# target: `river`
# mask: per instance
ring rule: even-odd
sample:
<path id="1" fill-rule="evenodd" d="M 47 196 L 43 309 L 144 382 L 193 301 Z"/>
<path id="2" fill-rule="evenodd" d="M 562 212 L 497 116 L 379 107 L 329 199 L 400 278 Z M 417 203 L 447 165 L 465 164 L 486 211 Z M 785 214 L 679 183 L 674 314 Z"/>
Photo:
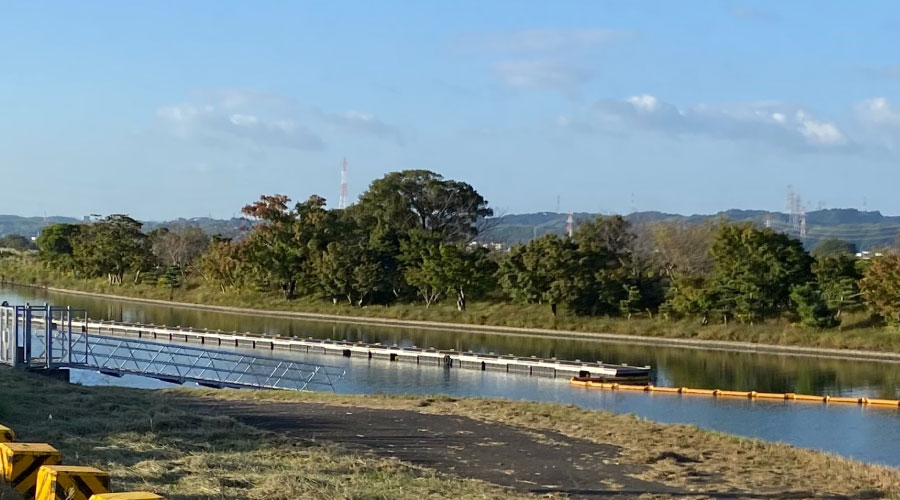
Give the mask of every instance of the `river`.
<path id="1" fill-rule="evenodd" d="M 0 286 L 0 299 L 15 304 L 47 302 L 87 310 L 91 318 L 307 337 L 353 340 L 386 344 L 453 349 L 653 366 L 657 385 L 892 398 L 900 398 L 900 363 L 860 361 L 758 353 L 740 353 L 584 340 L 554 339 L 292 319 L 208 311 L 54 293 L 32 288 Z M 569 386 L 566 381 L 468 370 L 445 369 L 341 357 L 308 355 L 305 359 L 346 369 L 347 375 L 335 388 L 342 393 L 448 394 L 454 396 L 499 397 L 573 404 L 581 407 L 633 414 L 660 422 L 691 424 L 714 430 L 832 452 L 870 462 L 899 466 L 900 414 L 899 409 L 721 399 L 599 391 Z M 113 378 L 94 373 L 73 373 L 73 381 L 93 385 L 113 384 L 147 388 L 160 387 L 163 383 L 137 377 Z"/>

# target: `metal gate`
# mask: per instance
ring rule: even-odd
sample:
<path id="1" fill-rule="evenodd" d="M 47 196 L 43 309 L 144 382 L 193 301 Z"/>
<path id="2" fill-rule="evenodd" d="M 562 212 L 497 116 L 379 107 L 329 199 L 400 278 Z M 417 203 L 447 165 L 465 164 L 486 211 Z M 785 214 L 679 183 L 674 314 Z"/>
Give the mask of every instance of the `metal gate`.
<path id="1" fill-rule="evenodd" d="M 14 366 L 16 361 L 17 342 L 16 341 L 16 319 L 15 308 L 3 306 L 0 309 L 0 364 Z"/>

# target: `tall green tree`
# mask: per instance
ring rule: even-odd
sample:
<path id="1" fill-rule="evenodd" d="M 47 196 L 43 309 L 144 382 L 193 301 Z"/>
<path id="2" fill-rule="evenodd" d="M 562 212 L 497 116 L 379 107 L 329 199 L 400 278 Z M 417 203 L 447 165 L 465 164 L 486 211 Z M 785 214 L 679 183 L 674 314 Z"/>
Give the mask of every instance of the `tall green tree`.
<path id="1" fill-rule="evenodd" d="M 576 281 L 579 277 L 577 247 L 572 241 L 550 234 L 512 248 L 508 254 L 500 261 L 498 273 L 500 286 L 512 300 L 522 303 L 549 303 L 552 313 L 556 317 L 559 304 L 571 303 L 578 295 L 579 287 Z"/>
<path id="2" fill-rule="evenodd" d="M 336 303 L 339 297 L 345 298 L 350 305 L 356 305 L 361 307 L 367 304 L 383 285 L 382 269 L 376 256 L 364 246 L 362 242 L 333 241 L 328 244 L 325 249 L 315 260 L 315 266 L 318 277 L 317 284 L 323 294 L 331 298 Z"/>
<path id="3" fill-rule="evenodd" d="M 719 308 L 727 315 L 732 315 L 742 321 L 750 321 L 774 315 L 791 307 L 790 294 L 792 286 L 805 284 L 812 281 L 811 264 L 812 260 L 799 241 L 777 232 L 742 224 L 722 226 L 710 251 L 714 261 L 714 270 L 710 291 L 715 295 Z"/>
<path id="4" fill-rule="evenodd" d="M 889 324 L 900 325 L 900 255 L 886 255 L 881 257 L 873 259 L 865 272 L 865 276 L 860 283 L 860 288 L 866 303 L 872 311 L 885 319 Z"/>
<path id="5" fill-rule="evenodd" d="M 206 281 L 216 286 L 224 293 L 231 289 L 237 289 L 242 282 L 245 266 L 245 260 L 242 255 L 243 245 L 233 242 L 229 239 L 219 238 L 214 237 L 206 251 L 199 260 L 200 273 Z"/>
<path id="6" fill-rule="evenodd" d="M 836 327 L 840 322 L 835 316 L 834 312 L 829 308 L 821 293 L 813 283 L 807 283 L 792 286 L 790 297 L 795 304 L 802 323 L 806 326 L 823 329 Z"/>
<path id="7" fill-rule="evenodd" d="M 273 285 L 281 289 L 286 299 L 294 299 L 299 283 L 307 293 L 314 288 L 315 282 L 313 260 L 335 237 L 329 233 L 336 231 L 333 216 L 325 208 L 325 199 L 315 195 L 289 209 L 290 199 L 284 195 L 261 196 L 260 200 L 243 208 L 243 214 L 259 221 L 253 228 L 245 243 L 244 254 L 256 281 L 264 286 Z"/>
<path id="8" fill-rule="evenodd" d="M 35 243 L 31 240 L 19 234 L 11 234 L 0 237 L 0 248 L 12 249 L 19 251 L 35 250 Z"/>
<path id="9" fill-rule="evenodd" d="M 129 216 L 121 214 L 113 214 L 98 222 L 80 226 L 73 245 L 73 256 L 80 271 L 87 277 L 106 276 L 109 284 L 121 285 L 126 274 L 130 272 L 134 273 L 134 281 L 139 282 L 141 273 L 155 265 L 155 258 L 148 237 L 141 230 L 142 224 Z"/>
<path id="10" fill-rule="evenodd" d="M 630 303 L 629 307 L 639 308 L 640 289 L 636 285 L 641 282 L 642 267 L 635 262 L 634 249 L 635 235 L 631 232 L 629 223 L 623 217 L 617 215 L 608 217 L 603 216 L 581 223 L 572 236 L 576 247 L 575 252 L 576 264 L 572 270 L 573 304 L 577 313 L 586 314 L 615 314 L 621 311 L 621 303 L 624 299 Z"/>
<path id="11" fill-rule="evenodd" d="M 822 258 L 827 257 L 854 256 L 857 252 L 857 248 L 855 244 L 844 240 L 833 238 L 825 239 L 818 243 L 811 253 L 816 257 Z"/>
<path id="12" fill-rule="evenodd" d="M 836 310 L 836 318 L 839 318 L 844 310 L 854 310 L 859 308 L 862 304 L 859 281 L 863 276 L 858 268 L 854 259 L 844 253 L 837 256 L 818 256 L 811 267 L 822 295 L 829 308 Z"/>
<path id="13" fill-rule="evenodd" d="M 490 258 L 488 249 L 477 246 L 473 247 L 460 244 L 442 243 L 433 236 L 414 233 L 411 239 L 405 242 L 402 247 L 405 266 L 405 276 L 408 283 L 416 288 L 428 307 L 445 295 L 455 295 L 458 311 L 465 311 L 469 297 L 478 295 L 495 286 L 494 276 L 497 270 L 497 264 Z"/>
<path id="14" fill-rule="evenodd" d="M 41 261 L 50 266 L 62 270 L 72 270 L 75 264 L 74 257 L 74 241 L 77 237 L 80 226 L 72 224 L 54 224 L 46 227 L 42 230 L 36 241 Z"/>
<path id="15" fill-rule="evenodd" d="M 357 204 L 351 207 L 351 211 L 365 221 L 364 225 L 388 227 L 395 231 L 405 234 L 415 231 L 421 231 L 437 237 L 445 242 L 458 242 L 472 240 L 478 233 L 478 221 L 493 214 L 486 201 L 472 186 L 464 182 L 445 179 L 440 175 L 426 170 L 407 170 L 399 172 L 393 172 L 373 182 L 366 192 L 362 194 Z"/>

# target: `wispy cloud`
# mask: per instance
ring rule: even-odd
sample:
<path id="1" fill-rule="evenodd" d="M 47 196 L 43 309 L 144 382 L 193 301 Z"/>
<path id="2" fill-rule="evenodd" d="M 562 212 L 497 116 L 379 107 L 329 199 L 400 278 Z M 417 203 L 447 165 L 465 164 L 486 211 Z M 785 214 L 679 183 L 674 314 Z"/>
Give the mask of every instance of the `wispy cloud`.
<path id="1" fill-rule="evenodd" d="M 652 95 L 642 94 L 619 100 L 603 100 L 593 104 L 591 117 L 596 126 L 605 127 L 625 125 L 633 129 L 658 132 L 674 136 L 687 135 L 699 135 L 723 140 L 760 142 L 787 149 L 801 151 L 844 150 L 853 145 L 844 133 L 835 123 L 818 119 L 809 111 L 800 106 L 777 102 L 746 103 L 731 105 L 714 105 L 704 104 L 687 107 L 680 107 L 663 101 Z"/>
<path id="2" fill-rule="evenodd" d="M 761 21 L 770 22 L 778 20 L 778 16 L 771 12 L 751 7 L 737 5 L 733 5 L 728 8 L 728 12 L 733 16 L 739 19 L 754 21 Z"/>
<path id="3" fill-rule="evenodd" d="M 634 39 L 635 33 L 627 31 L 593 28 L 539 28 L 477 35 L 456 40 L 455 47 L 463 53 L 486 55 L 494 59 L 490 66 L 495 77 L 505 86 L 518 89 L 550 90 L 573 94 L 582 86 L 593 78 L 594 73 L 590 68 L 594 65 L 601 50 Z"/>
<path id="4" fill-rule="evenodd" d="M 878 97 L 862 101 L 855 106 L 854 115 L 866 133 L 882 146 L 892 151 L 900 150 L 900 110 L 887 99 L 882 97 Z"/>
<path id="5" fill-rule="evenodd" d="M 277 147 L 301 150 L 320 150 L 324 148 L 323 140 L 307 128 L 287 119 L 268 120 L 255 115 L 236 113 L 229 113 L 223 109 L 212 106 L 197 106 L 187 104 L 161 107 L 157 111 L 157 115 L 176 137 L 186 140 L 196 139 L 208 144 L 229 139 L 239 139 L 260 147 Z"/>
<path id="6" fill-rule="evenodd" d="M 893 65 L 895 66 L 889 66 L 873 67 L 863 68 L 863 71 L 867 74 L 875 78 L 884 79 L 896 80 L 900 81 L 900 66 Z"/>
<path id="7" fill-rule="evenodd" d="M 371 113 L 353 110 L 338 112 L 330 112 L 306 106 L 288 97 L 276 94 L 246 90 L 219 90 L 196 93 L 189 103 L 163 106 L 157 110 L 157 117 L 169 132 L 180 139 L 196 141 L 201 144 L 227 146 L 232 141 L 242 141 L 258 148 L 274 147 L 308 151 L 322 150 L 327 146 L 321 135 L 327 131 L 343 134 L 356 134 L 401 144 L 403 140 L 399 129 L 382 121 Z"/>
<path id="8" fill-rule="evenodd" d="M 499 53 L 540 53 L 590 50 L 635 38 L 634 32 L 616 30 L 600 29 L 529 29 L 501 33 L 497 33 L 470 37 L 460 40 L 457 46 L 465 51 Z"/>
<path id="9" fill-rule="evenodd" d="M 510 87 L 534 89 L 573 91 L 591 79 L 592 73 L 584 69 L 550 60 L 511 60 L 495 63 L 493 68 L 499 80 Z"/>

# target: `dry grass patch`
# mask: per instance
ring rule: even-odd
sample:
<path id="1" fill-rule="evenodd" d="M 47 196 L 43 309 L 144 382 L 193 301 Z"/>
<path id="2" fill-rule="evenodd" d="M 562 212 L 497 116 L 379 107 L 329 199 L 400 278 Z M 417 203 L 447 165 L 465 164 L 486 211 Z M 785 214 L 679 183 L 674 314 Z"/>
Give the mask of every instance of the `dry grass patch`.
<path id="1" fill-rule="evenodd" d="M 455 415 L 527 428 L 535 431 L 552 430 L 568 436 L 621 447 L 620 463 L 646 466 L 640 478 L 704 492 L 750 491 L 759 493 L 778 492 L 813 492 L 819 495 L 843 495 L 861 498 L 900 498 L 900 469 L 873 465 L 825 453 L 703 430 L 693 426 L 660 424 L 630 415 L 619 415 L 608 412 L 587 410 L 569 405 L 469 398 L 385 396 L 363 396 L 265 391 L 220 391 L 178 390 L 179 394 L 225 399 L 317 402 L 339 405 L 411 410 L 426 413 Z"/>
<path id="2" fill-rule="evenodd" d="M 456 479 L 396 461 L 347 451 L 332 445 L 284 438 L 243 425 L 230 418 L 197 415 L 179 408 L 171 394 L 122 388 L 94 388 L 75 386 L 0 367 L 0 396 L 6 404 L 2 422 L 15 429 L 20 440 L 49 442 L 62 451 L 65 463 L 94 466 L 112 473 L 114 488 L 120 490 L 146 489 L 157 492 L 172 500 L 227 499 L 241 500 L 348 499 L 426 499 L 463 498 L 504 500 L 523 496 L 479 481 Z M 16 498 L 0 487 L 0 499 Z"/>

